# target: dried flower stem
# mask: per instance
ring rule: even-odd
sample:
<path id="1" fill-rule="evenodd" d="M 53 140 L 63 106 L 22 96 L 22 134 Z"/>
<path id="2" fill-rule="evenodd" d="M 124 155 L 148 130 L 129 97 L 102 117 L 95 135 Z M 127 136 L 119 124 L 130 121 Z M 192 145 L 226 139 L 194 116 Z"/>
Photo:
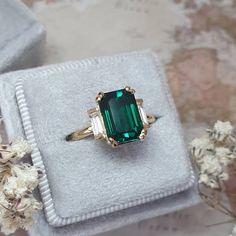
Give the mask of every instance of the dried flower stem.
<path id="1" fill-rule="evenodd" d="M 6 234 L 10 234 L 15 232 L 19 228 L 29 229 L 33 223 L 33 215 L 37 210 L 41 209 L 41 203 L 36 200 L 33 195 L 33 190 L 38 186 L 39 175 L 40 171 L 35 167 L 27 163 L 19 162 L 25 155 L 30 153 L 31 151 L 30 147 L 27 142 L 21 139 L 15 141 L 10 145 L 5 145 L 0 142 L 0 221 L 1 231 Z M 0 136 L 0 141 L 2 140 Z"/>
<path id="2" fill-rule="evenodd" d="M 206 131 L 206 135 L 200 138 L 195 138 L 190 144 L 190 150 L 192 157 L 193 162 L 198 174 L 199 174 L 198 189 L 200 196 L 204 201 L 207 205 L 215 209 L 232 218 L 232 222 L 236 222 L 236 212 L 230 208 L 229 202 L 225 203 L 226 195 L 228 196 L 230 202 L 234 199 L 236 194 L 229 190 L 229 186 L 227 184 L 231 177 L 233 172 L 235 178 L 236 168 L 236 138 L 234 134 L 234 130 L 230 122 L 225 122 L 217 121 L 214 126 L 213 129 L 209 129 Z M 236 226 L 231 235 L 236 235 Z"/>

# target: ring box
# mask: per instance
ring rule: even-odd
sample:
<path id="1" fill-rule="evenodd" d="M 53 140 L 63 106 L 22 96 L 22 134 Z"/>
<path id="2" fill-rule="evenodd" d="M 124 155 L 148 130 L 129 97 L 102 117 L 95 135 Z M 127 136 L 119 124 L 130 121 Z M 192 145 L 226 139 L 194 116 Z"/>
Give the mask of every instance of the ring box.
<path id="1" fill-rule="evenodd" d="M 0 73 L 15 70 L 37 66 L 42 65 L 43 46 L 44 47 L 46 33 L 43 27 L 36 19 L 31 12 L 21 1 L 17 0 L 5 0 L 0 2 L 0 54 L 1 58 L 0 63 Z"/>
<path id="2" fill-rule="evenodd" d="M 190 161 L 187 155 L 182 133 L 176 110 L 157 56 L 150 51 L 140 51 L 105 57 L 96 58 L 10 73 L 0 76 L 0 103 L 9 139 L 24 135 L 33 147 L 32 160 L 34 164 L 42 169 L 43 173 L 39 188 L 44 206 L 45 218 L 40 212 L 36 224 L 31 231 L 31 235 L 85 235 L 98 233 L 106 231 L 193 205 L 199 202 L 199 198 L 194 187 L 195 181 Z M 95 105 L 95 96 L 101 89 L 105 92 L 119 89 L 127 85 L 137 90 L 136 97 L 143 97 L 145 110 L 149 113 L 157 115 L 161 117 L 150 129 L 147 137 L 144 142 L 138 142 L 122 145 L 115 149 L 103 142 L 87 139 L 76 142 L 65 142 L 65 136 L 75 130 L 84 127 L 89 119 L 86 111 Z"/>

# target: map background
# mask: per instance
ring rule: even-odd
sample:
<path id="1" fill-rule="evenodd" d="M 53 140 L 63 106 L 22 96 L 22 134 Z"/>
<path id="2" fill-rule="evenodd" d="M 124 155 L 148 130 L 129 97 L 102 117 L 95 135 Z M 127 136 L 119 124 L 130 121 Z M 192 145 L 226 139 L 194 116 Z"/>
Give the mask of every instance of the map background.
<path id="1" fill-rule="evenodd" d="M 236 0 L 130 0 L 57 0 L 39 1 L 25 0 L 46 28 L 48 33 L 44 64 L 48 64 L 80 59 L 93 56 L 108 55 L 120 52 L 146 48 L 150 48 L 158 53 L 165 68 L 167 76 L 185 132 L 187 142 L 192 138 L 202 133 L 205 127 L 213 124 L 217 119 L 224 120 L 229 120 L 236 125 L 236 44 Z M 122 228 L 102 235 L 151 235 L 216 235 L 228 235 L 232 225 L 226 224 L 209 227 L 204 226 L 225 221 L 225 216 L 208 209 L 205 205 L 201 204 L 189 209 Z M 24 235 L 24 231 L 17 234 Z"/>

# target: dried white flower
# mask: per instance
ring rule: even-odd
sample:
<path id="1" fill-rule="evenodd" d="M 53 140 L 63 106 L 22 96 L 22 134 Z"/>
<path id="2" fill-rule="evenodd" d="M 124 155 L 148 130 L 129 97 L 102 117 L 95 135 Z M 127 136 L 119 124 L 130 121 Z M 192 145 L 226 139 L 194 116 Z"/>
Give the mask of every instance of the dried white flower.
<path id="1" fill-rule="evenodd" d="M 209 177 L 208 174 L 202 173 L 200 174 L 199 175 L 199 181 L 197 182 L 202 183 L 207 185 L 209 181 Z"/>
<path id="2" fill-rule="evenodd" d="M 207 130 L 210 136 L 210 138 L 215 140 L 221 142 L 227 139 L 229 139 L 231 141 L 235 141 L 235 137 L 233 135 L 233 127 L 229 121 L 226 122 L 218 121 L 214 124 L 213 130 Z"/>
<path id="3" fill-rule="evenodd" d="M 1 230 L 4 234 L 8 235 L 14 233 L 18 228 L 18 224 L 17 224 L 11 220 L 9 220 L 9 217 L 6 217 L 4 216 L 1 221 L 2 227 L 1 225 Z M 12 219 L 12 216 L 11 217 Z"/>
<path id="4" fill-rule="evenodd" d="M 19 213 L 20 212 L 24 213 L 25 217 L 31 217 L 35 210 L 38 210 L 42 208 L 42 204 L 37 201 L 37 200 L 33 198 L 28 197 L 26 198 L 22 198 L 19 204 L 17 205 L 16 209 Z"/>
<path id="5" fill-rule="evenodd" d="M 223 156 L 223 157 L 218 158 L 219 162 L 224 166 L 226 167 L 227 166 L 232 163 L 232 160 L 227 157 Z"/>
<path id="6" fill-rule="evenodd" d="M 14 233 L 17 229 L 22 228 L 27 230 L 32 226 L 34 222 L 32 217 L 25 217 L 24 214 L 21 214 L 17 212 L 11 211 L 6 211 L 2 220 L 2 226 L 1 228 L 2 232 L 6 234 L 10 234 Z"/>
<path id="7" fill-rule="evenodd" d="M 39 171 L 36 167 L 29 164 L 23 163 L 18 163 L 18 161 L 31 151 L 30 147 L 26 141 L 22 139 L 18 139 L 10 145 L 6 145 L 0 144 L 0 221 L 1 231 L 6 234 L 10 234 L 15 232 L 19 228 L 23 228 L 27 230 L 33 223 L 33 215 L 35 211 L 41 209 L 41 203 L 36 200 L 32 194 L 33 190 L 37 187 L 39 180 Z"/>
<path id="8" fill-rule="evenodd" d="M 15 232 L 18 228 L 22 228 L 27 230 L 32 226 L 33 222 L 33 214 L 38 210 L 42 208 L 42 206 L 32 195 L 28 195 L 28 196 L 17 200 L 15 199 L 9 201 L 6 197 L 4 198 L 5 194 L 1 194 L 3 195 L 0 195 L 0 205 L 2 206 L 0 209 L 0 214 L 1 230 L 6 234 L 10 234 Z"/>
<path id="9" fill-rule="evenodd" d="M 216 180 L 212 179 L 210 179 L 207 184 L 210 188 L 215 189 L 219 189 L 219 187 L 220 187 L 218 182 Z"/>
<path id="10" fill-rule="evenodd" d="M 38 184 L 38 172 L 37 168 L 33 166 L 29 166 L 25 164 L 23 165 L 14 165 L 12 168 L 12 176 L 8 178 L 4 186 L 3 190 L 6 195 L 11 198 L 16 198 L 16 199 L 20 198 L 26 194 L 27 192 L 32 191 L 35 189 Z"/>
<path id="11" fill-rule="evenodd" d="M 215 123 L 214 128 L 214 130 L 218 133 L 225 134 L 223 135 L 228 135 L 232 134 L 234 128 L 233 127 L 229 121 L 225 122 L 219 121 L 219 120 Z"/>
<path id="12" fill-rule="evenodd" d="M 27 141 L 21 138 L 16 140 L 11 144 L 10 149 L 17 157 L 21 159 L 22 158 L 27 154 L 29 154 L 31 152 L 31 148 Z"/>
<path id="13" fill-rule="evenodd" d="M 18 139 L 11 144 L 13 145 L 0 145 L 0 163 L 5 163 L 9 161 L 14 162 L 19 160 L 25 156 L 25 155 L 30 153 L 31 152 L 31 148 L 27 142 L 25 140 L 21 139 Z"/>
<path id="14" fill-rule="evenodd" d="M 220 176 L 218 176 L 220 180 L 225 181 L 229 180 L 229 174 L 225 172 L 222 173 L 218 175 Z"/>
<path id="15" fill-rule="evenodd" d="M 5 207 L 0 207 L 0 216 L 2 216 L 3 212 L 5 212 L 5 208 L 3 208 L 8 206 L 8 202 L 6 198 L 6 197 L 2 191 L 2 190 L 1 188 L 0 195 L 0 206 L 4 206 Z M 0 218 L 1 220 L 1 217 Z"/>
<path id="16" fill-rule="evenodd" d="M 231 163 L 232 163 L 233 156 L 232 153 L 228 147 L 216 147 L 215 150 L 215 155 L 217 159 L 218 157 L 219 162 L 225 166 L 227 166 Z"/>
<path id="17" fill-rule="evenodd" d="M 213 148 L 213 144 L 211 142 L 208 137 L 203 137 L 199 138 L 195 138 L 190 144 L 190 150 L 192 155 L 198 158 L 200 158 L 204 155 L 207 150 L 211 150 Z"/>
<path id="18" fill-rule="evenodd" d="M 203 159 L 202 157 L 202 161 L 203 161 L 200 167 L 200 171 L 203 173 L 207 173 L 209 174 L 216 175 L 222 172 L 222 167 L 219 162 L 217 158 L 214 157 L 216 156 L 210 155 L 206 155 L 206 157 L 205 155 Z"/>
<path id="19" fill-rule="evenodd" d="M 18 199 L 25 195 L 27 191 L 27 187 L 24 182 L 17 178 L 18 177 L 10 176 L 11 177 L 7 178 L 6 182 L 3 187 L 3 191 L 5 195 L 9 198 L 14 198 Z"/>
<path id="20" fill-rule="evenodd" d="M 227 147 L 216 147 L 215 149 L 215 153 L 216 157 L 229 156 L 229 155 L 231 152 L 229 148 Z"/>
<path id="21" fill-rule="evenodd" d="M 0 153 L 0 163 L 4 164 L 8 162 L 9 161 L 13 160 L 14 156 L 14 155 L 15 154 L 10 151 L 9 150 L 7 147 L 4 147 Z"/>
<path id="22" fill-rule="evenodd" d="M 225 204 L 225 194 L 228 193 L 229 184 L 226 183 L 229 179 L 233 172 L 235 174 L 236 160 L 236 139 L 233 133 L 233 126 L 228 122 L 217 121 L 212 129 L 207 130 L 208 137 L 194 139 L 190 144 L 190 149 L 192 156 L 194 162 L 199 175 L 199 191 L 200 195 L 205 202 L 211 207 L 215 208 L 236 220 L 236 215 L 229 205 Z M 236 225 L 235 225 L 230 236 L 236 236 Z M 230 197 L 227 195 L 230 198 L 235 198 L 235 196 Z"/>

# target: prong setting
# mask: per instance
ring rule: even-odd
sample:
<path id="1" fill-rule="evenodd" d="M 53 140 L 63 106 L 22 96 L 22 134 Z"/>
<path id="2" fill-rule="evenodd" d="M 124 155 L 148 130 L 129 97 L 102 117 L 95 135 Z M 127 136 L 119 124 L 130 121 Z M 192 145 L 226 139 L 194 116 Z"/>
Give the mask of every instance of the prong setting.
<path id="1" fill-rule="evenodd" d="M 136 102 L 138 106 L 142 106 L 143 104 L 143 99 L 139 98 L 135 100 L 137 101 Z"/>
<path id="2" fill-rule="evenodd" d="M 147 135 L 147 131 L 148 127 L 144 127 L 139 136 L 140 141 L 143 141 Z"/>
<path id="3" fill-rule="evenodd" d="M 125 90 L 130 93 L 132 94 L 136 93 L 134 92 L 136 91 L 129 86 L 125 86 Z"/>
<path id="4" fill-rule="evenodd" d="M 114 138 L 109 137 L 107 140 L 107 143 L 111 145 L 112 147 L 116 147 L 120 144 L 118 142 L 113 139 Z"/>
<path id="5" fill-rule="evenodd" d="M 151 124 L 155 122 L 156 122 L 156 120 L 160 117 L 158 117 L 154 115 L 147 115 L 147 119 L 149 124 Z"/>
<path id="6" fill-rule="evenodd" d="M 101 101 L 104 96 L 104 93 L 103 92 L 99 92 L 97 96 L 96 97 L 96 101 L 99 102 Z"/>
<path id="7" fill-rule="evenodd" d="M 87 111 L 88 114 L 90 118 L 91 118 L 98 115 L 98 108 L 96 107 L 97 108 L 92 108 Z"/>

